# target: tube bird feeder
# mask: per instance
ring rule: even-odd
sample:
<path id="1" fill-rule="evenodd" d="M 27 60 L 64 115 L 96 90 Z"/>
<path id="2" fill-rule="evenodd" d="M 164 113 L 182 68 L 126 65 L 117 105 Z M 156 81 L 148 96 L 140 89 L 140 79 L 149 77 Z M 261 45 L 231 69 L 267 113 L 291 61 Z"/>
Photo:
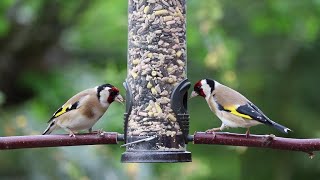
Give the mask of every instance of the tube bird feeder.
<path id="1" fill-rule="evenodd" d="M 187 109 L 188 90 L 190 85 L 186 75 L 187 65 L 186 58 L 186 4 L 185 0 L 128 0 L 128 72 L 126 82 L 124 83 L 127 93 L 126 113 L 124 115 L 124 134 L 126 150 L 122 155 L 121 162 L 191 162 L 191 153 L 186 150 L 187 139 L 189 131 L 189 115 Z"/>

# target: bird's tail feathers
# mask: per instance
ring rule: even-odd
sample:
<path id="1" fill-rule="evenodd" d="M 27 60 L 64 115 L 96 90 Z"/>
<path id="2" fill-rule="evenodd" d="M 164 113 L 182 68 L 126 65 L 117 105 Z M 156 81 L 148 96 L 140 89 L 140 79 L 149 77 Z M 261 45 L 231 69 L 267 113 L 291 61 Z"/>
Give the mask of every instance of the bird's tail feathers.
<path id="1" fill-rule="evenodd" d="M 275 122 L 270 120 L 270 124 L 267 124 L 273 127 L 282 132 L 288 134 L 286 133 L 292 132 L 292 130 L 286 127 Z"/>
<path id="2" fill-rule="evenodd" d="M 43 135 L 49 134 L 56 128 L 56 124 L 55 120 L 52 120 L 48 126 L 42 134 Z"/>

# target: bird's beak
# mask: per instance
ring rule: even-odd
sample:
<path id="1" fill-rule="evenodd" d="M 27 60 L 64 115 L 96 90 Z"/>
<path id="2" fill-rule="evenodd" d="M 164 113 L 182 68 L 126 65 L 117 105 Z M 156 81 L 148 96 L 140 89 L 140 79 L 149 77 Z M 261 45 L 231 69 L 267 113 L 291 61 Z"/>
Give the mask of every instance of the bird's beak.
<path id="1" fill-rule="evenodd" d="M 189 99 L 193 98 L 194 97 L 198 96 L 200 95 L 196 92 L 194 91 L 193 90 Z"/>
<path id="2" fill-rule="evenodd" d="M 124 105 L 125 100 L 124 99 L 120 94 L 115 97 L 115 101 L 120 103 Z"/>

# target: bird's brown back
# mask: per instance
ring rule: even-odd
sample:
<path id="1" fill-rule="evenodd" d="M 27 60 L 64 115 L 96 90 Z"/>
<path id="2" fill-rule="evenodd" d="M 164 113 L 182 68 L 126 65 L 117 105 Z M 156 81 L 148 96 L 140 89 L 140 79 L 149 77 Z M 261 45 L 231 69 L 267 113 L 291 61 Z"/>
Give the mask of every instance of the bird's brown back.
<path id="1" fill-rule="evenodd" d="M 214 97 L 217 101 L 218 102 L 222 104 L 220 105 L 227 106 L 231 106 L 236 104 L 240 105 L 245 104 L 248 102 L 248 99 L 243 96 L 243 95 L 236 91 L 228 87 L 221 84 L 222 85 L 217 86 L 215 90 L 213 92 Z"/>

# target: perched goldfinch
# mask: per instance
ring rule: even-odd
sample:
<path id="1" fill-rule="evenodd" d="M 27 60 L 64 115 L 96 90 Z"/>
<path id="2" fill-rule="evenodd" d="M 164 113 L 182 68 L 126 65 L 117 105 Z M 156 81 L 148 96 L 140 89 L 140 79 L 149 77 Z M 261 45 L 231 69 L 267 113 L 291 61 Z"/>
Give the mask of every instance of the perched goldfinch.
<path id="1" fill-rule="evenodd" d="M 118 102 L 123 103 L 124 100 L 120 94 L 117 88 L 110 84 L 103 84 L 94 88 L 88 89 L 81 92 L 75 95 L 71 98 L 60 108 L 53 114 L 52 118 L 48 121 L 49 125 L 42 135 L 49 134 L 54 130 L 60 128 L 61 128 L 68 132 L 71 137 L 75 136 L 74 132 L 77 131 L 87 129 L 91 134 L 93 125 L 101 118 L 108 108 L 110 104 L 114 101 Z"/>
<path id="2" fill-rule="evenodd" d="M 279 124 L 271 120 L 256 106 L 252 103 L 245 97 L 238 92 L 216 81 L 209 79 L 202 79 L 197 82 L 194 86 L 194 90 L 192 93 L 190 98 L 194 97 L 199 95 L 205 98 L 210 108 L 217 116 L 222 122 L 221 127 L 207 130 L 206 132 L 222 131 L 224 129 L 230 127 L 234 128 L 238 127 L 247 128 L 246 134 L 248 137 L 250 133 L 249 128 L 256 125 L 261 124 L 265 124 L 273 127 L 284 133 L 289 133 L 290 129 Z"/>

